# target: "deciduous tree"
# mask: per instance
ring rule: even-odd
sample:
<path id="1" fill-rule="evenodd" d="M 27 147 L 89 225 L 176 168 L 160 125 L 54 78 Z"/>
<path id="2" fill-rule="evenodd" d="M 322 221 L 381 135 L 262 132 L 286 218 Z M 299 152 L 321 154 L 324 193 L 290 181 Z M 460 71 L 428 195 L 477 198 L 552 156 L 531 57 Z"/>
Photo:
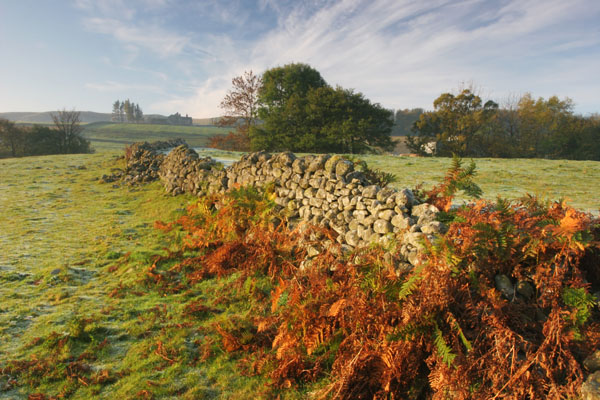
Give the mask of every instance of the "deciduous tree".
<path id="1" fill-rule="evenodd" d="M 80 112 L 73 110 L 69 111 L 64 109 L 56 114 L 52 114 L 52 117 L 55 127 L 59 134 L 59 145 L 60 153 L 83 153 L 90 152 L 90 143 L 81 136 L 83 129 L 80 119 Z"/>
<path id="2" fill-rule="evenodd" d="M 375 147 L 382 147 L 388 149 L 392 146 L 390 135 L 393 117 L 391 112 L 382 108 L 379 104 L 373 104 L 361 94 L 338 87 L 334 89 L 327 84 L 318 71 L 305 64 L 289 64 L 268 70 L 263 75 L 263 85 L 259 92 L 260 107 L 257 113 L 264 124 L 252 128 L 250 137 L 253 149 L 282 150 L 320 152 L 363 152 Z"/>

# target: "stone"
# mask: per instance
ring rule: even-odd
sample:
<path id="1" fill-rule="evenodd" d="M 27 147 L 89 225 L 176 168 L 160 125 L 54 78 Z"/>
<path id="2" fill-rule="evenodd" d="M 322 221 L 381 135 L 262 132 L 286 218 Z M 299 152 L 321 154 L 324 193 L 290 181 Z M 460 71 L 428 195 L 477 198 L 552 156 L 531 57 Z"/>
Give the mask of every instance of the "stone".
<path id="1" fill-rule="evenodd" d="M 600 400 L 600 370 L 588 376 L 588 377 L 581 387 L 581 400 Z"/>
<path id="2" fill-rule="evenodd" d="M 352 231 L 354 231 L 358 229 L 359 222 L 355 219 L 348 224 L 348 228 Z"/>
<path id="3" fill-rule="evenodd" d="M 325 172 L 331 173 L 335 173 L 338 162 L 341 161 L 341 157 L 338 155 L 333 155 L 325 162 L 324 167 Z"/>
<path id="4" fill-rule="evenodd" d="M 292 153 L 288 151 L 287 152 L 283 152 L 278 155 L 277 160 L 281 165 L 286 166 L 292 166 L 293 162 L 296 160 L 296 156 Z"/>
<path id="5" fill-rule="evenodd" d="M 311 258 L 315 257 L 320 254 L 320 251 L 314 246 L 311 245 L 307 246 L 307 256 Z"/>
<path id="6" fill-rule="evenodd" d="M 590 372 L 595 372 L 600 370 L 600 350 L 596 350 L 594 353 L 586 358 L 583 363 L 584 367 Z"/>
<path id="7" fill-rule="evenodd" d="M 445 225 L 438 221 L 432 221 L 421 226 L 421 232 L 425 233 L 426 234 L 438 234 L 442 233 L 446 229 Z"/>
<path id="8" fill-rule="evenodd" d="M 515 290 L 513 285 L 509 277 L 503 274 L 499 274 L 494 277 L 496 287 L 503 295 L 506 299 L 512 300 L 515 294 Z"/>
<path id="9" fill-rule="evenodd" d="M 353 171 L 348 173 L 345 177 L 346 181 L 350 183 L 361 183 L 366 181 L 366 177 L 362 171 Z"/>
<path id="10" fill-rule="evenodd" d="M 526 300 L 530 300 L 534 298 L 535 294 L 535 290 L 534 288 L 529 282 L 525 281 L 519 281 L 517 284 L 516 288 L 516 292 L 525 298 Z"/>
<path id="11" fill-rule="evenodd" d="M 355 247 L 357 246 L 360 239 L 356 231 L 354 230 L 349 230 L 345 235 L 345 242 L 349 245 Z"/>
<path id="12" fill-rule="evenodd" d="M 336 164 L 335 171 L 336 176 L 341 177 L 345 177 L 348 173 L 352 172 L 354 168 L 354 164 L 351 161 L 347 160 L 341 160 Z"/>
<path id="13" fill-rule="evenodd" d="M 380 189 L 381 188 L 377 185 L 372 185 L 365 187 L 362 192 L 362 196 L 366 198 L 375 199 Z"/>
<path id="14" fill-rule="evenodd" d="M 421 217 L 422 215 L 431 214 L 436 214 L 440 211 L 435 206 L 427 203 L 424 203 L 413 207 L 411 212 L 412 216 L 417 217 Z"/>
<path id="15" fill-rule="evenodd" d="M 368 211 L 364 210 L 355 210 L 352 214 L 359 222 L 363 220 L 367 217 L 368 213 Z"/>
<path id="16" fill-rule="evenodd" d="M 306 168 L 306 164 L 303 159 L 296 159 L 292 164 L 292 169 L 295 174 L 298 174 L 298 176 L 302 175 L 305 172 Z"/>
<path id="17" fill-rule="evenodd" d="M 426 236 L 421 232 L 408 232 L 403 235 L 403 241 L 407 244 L 411 246 L 419 251 L 421 251 L 425 250 L 424 240 Z"/>
<path id="18" fill-rule="evenodd" d="M 406 229 L 410 228 L 411 225 L 414 225 L 414 222 L 411 217 L 407 216 L 403 214 L 396 214 L 391 220 L 391 224 L 395 227 L 402 229 Z"/>
<path id="19" fill-rule="evenodd" d="M 385 187 L 380 190 L 376 195 L 376 199 L 381 202 L 384 203 L 390 198 L 396 194 L 396 190 L 393 189 L 389 187 Z"/>
<path id="20" fill-rule="evenodd" d="M 386 234 L 391 232 L 393 228 L 390 222 L 386 220 L 382 219 L 379 219 L 374 222 L 373 226 L 373 230 L 377 233 L 382 234 Z"/>
<path id="21" fill-rule="evenodd" d="M 391 221 L 392 218 L 396 215 L 395 211 L 388 209 L 386 210 L 380 211 L 377 215 L 379 219 L 383 219 L 387 221 Z"/>

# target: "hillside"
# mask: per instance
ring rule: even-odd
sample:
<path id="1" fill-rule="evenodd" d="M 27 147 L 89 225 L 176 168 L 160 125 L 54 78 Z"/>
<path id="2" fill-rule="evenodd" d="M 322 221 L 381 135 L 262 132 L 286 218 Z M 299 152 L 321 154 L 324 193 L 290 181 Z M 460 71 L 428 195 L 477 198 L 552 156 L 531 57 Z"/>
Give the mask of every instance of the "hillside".
<path id="1" fill-rule="evenodd" d="M 48 111 L 44 112 L 0 112 L 0 119 L 7 119 L 11 121 L 26 123 L 52 123 L 52 119 L 51 115 L 58 112 L 56 111 Z M 82 123 L 108 122 L 112 121 L 112 113 L 102 113 L 90 111 L 80 111 L 80 118 Z M 194 118 L 193 121 L 194 125 L 214 125 L 214 121 L 218 120 L 218 117 L 214 118 Z M 166 118 L 166 116 L 161 114 L 146 114 L 145 118 Z"/>
<path id="2" fill-rule="evenodd" d="M 226 134 L 229 129 L 210 126 L 187 126 L 144 124 L 126 124 L 107 122 L 97 122 L 86 125 L 83 136 L 92 141 L 92 146 L 97 150 L 113 149 L 115 150 L 123 148 L 124 145 L 139 141 L 148 141 L 163 140 L 171 138 L 182 138 L 193 147 L 202 147 L 206 146 L 209 137 L 219 134 Z"/>
<path id="3" fill-rule="evenodd" d="M 58 112 L 56 111 L 48 111 L 44 112 L 8 112 L 0 113 L 0 118 L 2 118 L 17 122 L 34 123 L 52 123 L 52 119 L 51 115 Z M 86 123 L 100 122 L 107 121 L 111 121 L 111 114 L 107 113 L 101 113 L 89 111 L 81 111 L 80 116 L 81 122 Z"/>

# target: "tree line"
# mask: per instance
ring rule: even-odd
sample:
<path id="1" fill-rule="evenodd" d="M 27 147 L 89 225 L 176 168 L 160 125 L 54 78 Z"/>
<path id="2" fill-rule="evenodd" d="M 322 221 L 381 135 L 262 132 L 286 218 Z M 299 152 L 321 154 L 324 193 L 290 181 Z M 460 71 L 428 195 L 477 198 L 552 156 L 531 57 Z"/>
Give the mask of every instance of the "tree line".
<path id="1" fill-rule="evenodd" d="M 600 160 L 600 115 L 585 117 L 575 114 L 573 100 L 555 97 L 535 99 L 530 93 L 509 101 L 501 107 L 493 100 L 485 101 L 471 89 L 464 89 L 459 94 L 443 93 L 434 102 L 434 111 L 426 111 L 420 108 L 391 111 L 371 102 L 362 95 L 351 90 L 328 85 L 318 71 L 306 64 L 295 63 L 269 69 L 259 76 L 249 72 L 232 80 L 232 88 L 220 104 L 226 115 L 220 119 L 219 125 L 235 127 L 227 136 L 216 136 L 211 139 L 211 146 L 231 150 L 262 150 L 277 151 L 357 153 L 391 149 L 393 145 L 390 135 L 407 136 L 407 144 L 413 152 L 423 155 L 515 158 L 556 158 Z"/>
<path id="2" fill-rule="evenodd" d="M 413 125 L 411 134 L 407 141 L 409 148 L 418 153 L 445 156 L 457 155 L 475 157 L 524 158 L 540 158 L 600 160 L 600 116 L 596 114 L 586 117 L 575 114 L 573 100 L 566 98 L 561 100 L 556 95 L 546 99 L 540 97 L 536 99 L 530 93 L 507 102 L 501 107 L 493 100 L 484 101 L 470 89 L 465 89 L 458 94 L 444 93 L 434 101 L 434 110 L 421 113 Z"/>
<path id="3" fill-rule="evenodd" d="M 128 99 L 124 101 L 117 100 L 113 103 L 112 110 L 112 116 L 111 118 L 113 122 L 118 122 L 139 123 L 143 122 L 144 118 L 143 112 L 139 104 L 134 103 Z"/>
<path id="4" fill-rule="evenodd" d="M 361 94 L 338 86 L 334 88 L 326 83 L 318 71 L 306 64 L 295 63 L 267 70 L 260 77 L 255 75 L 251 71 L 233 79 L 233 86 L 221 104 L 226 113 L 220 121 L 220 125 L 237 127 L 235 131 L 224 137 L 215 137 L 210 141 L 213 147 L 237 150 L 255 150 L 309 152 L 363 153 L 377 148 L 389 150 L 394 147 L 390 135 L 393 124 L 393 113 L 376 103 L 372 103 Z"/>
<path id="5" fill-rule="evenodd" d="M 52 115 L 54 126 L 50 127 L 41 125 L 25 126 L 19 126 L 5 119 L 0 119 L 0 155 L 15 157 L 39 155 L 78 153 L 91 153 L 90 142 L 81 136 L 83 128 L 80 122 L 80 112 L 64 110 Z"/>

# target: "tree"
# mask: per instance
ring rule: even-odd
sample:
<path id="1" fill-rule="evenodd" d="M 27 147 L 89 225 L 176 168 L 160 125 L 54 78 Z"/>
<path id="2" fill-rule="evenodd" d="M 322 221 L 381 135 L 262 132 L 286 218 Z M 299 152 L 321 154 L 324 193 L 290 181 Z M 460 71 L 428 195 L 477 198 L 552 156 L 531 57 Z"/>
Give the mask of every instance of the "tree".
<path id="1" fill-rule="evenodd" d="M 472 93 L 470 89 L 465 89 L 459 94 L 444 93 L 434 101 L 434 111 L 421 114 L 418 120 L 414 123 L 413 130 L 416 135 L 408 136 L 407 143 L 412 150 L 422 154 L 426 152 L 431 143 L 435 143 L 436 154 L 446 156 L 454 154 L 461 156 L 469 155 L 482 156 L 482 144 L 491 131 L 485 129 L 490 127 L 489 122 L 497 111 L 498 105 L 490 100 L 484 104 L 479 96 Z"/>
<path id="2" fill-rule="evenodd" d="M 390 150 L 393 146 L 390 134 L 393 123 L 393 115 L 391 111 L 385 109 L 378 104 L 373 104 L 360 93 L 355 93 L 351 90 L 338 87 L 334 89 L 328 86 L 310 90 L 306 97 L 306 104 L 304 109 L 298 109 L 299 113 L 305 114 L 302 125 L 306 131 L 298 137 L 296 142 L 290 144 L 292 151 L 351 153 L 363 153 L 378 147 Z"/>
<path id="3" fill-rule="evenodd" d="M 394 126 L 392 130 L 392 136 L 407 136 L 411 134 L 411 129 L 414 123 L 414 122 L 418 120 L 420 116 L 424 111 L 422 108 L 417 108 L 413 109 L 409 109 L 397 110 L 394 116 Z"/>
<path id="4" fill-rule="evenodd" d="M 136 123 L 140 123 L 143 122 L 143 112 L 139 104 L 136 104 L 134 110 L 134 118 Z"/>
<path id="5" fill-rule="evenodd" d="M 232 89 L 229 90 L 219 107 L 224 110 L 225 114 L 218 123 L 222 126 L 228 126 L 237 125 L 241 127 L 241 131 L 248 133 L 251 126 L 257 125 L 258 117 L 258 94 L 262 84 L 262 77 L 255 75 L 252 70 L 245 71 L 243 75 L 236 77 L 232 79 Z"/>
<path id="6" fill-rule="evenodd" d="M 84 131 L 80 121 L 80 113 L 74 110 L 68 111 L 65 109 L 59 111 L 57 115 L 52 114 L 52 118 L 56 129 L 58 131 L 59 151 L 61 153 L 86 153 L 91 151 L 90 146 L 90 142 L 83 138 L 80 134 Z"/>
<path id="7" fill-rule="evenodd" d="M 392 113 L 377 104 L 372 104 L 359 93 L 338 87 L 334 89 L 327 84 L 318 71 L 305 64 L 289 64 L 268 70 L 263 75 L 263 84 L 259 91 L 259 103 L 258 116 L 264 123 L 252 128 L 250 136 L 252 148 L 256 149 L 322 152 L 364 152 L 375 146 L 387 149 L 391 147 L 390 133 L 393 122 Z"/>
<path id="8" fill-rule="evenodd" d="M 232 78 L 232 89 L 229 90 L 219 106 L 225 111 L 225 115 L 220 118 L 218 122 L 218 126 L 225 126 L 236 127 L 236 132 L 231 132 L 226 136 L 218 135 L 210 138 L 211 147 L 230 150 L 246 151 L 250 149 L 250 144 L 249 135 L 250 129 L 256 125 L 258 120 L 258 94 L 262 84 L 262 78 L 256 75 L 250 70 L 240 76 Z"/>
<path id="9" fill-rule="evenodd" d="M 13 122 L 5 119 L 0 119 L 0 142 L 3 146 L 8 148 L 12 157 L 15 157 L 21 153 L 23 149 L 23 139 L 21 130 L 15 126 Z"/>
<path id="10" fill-rule="evenodd" d="M 111 120 L 114 122 L 121 122 L 121 102 L 118 100 L 113 103 L 112 114 Z"/>
<path id="11" fill-rule="evenodd" d="M 306 108 L 306 98 L 310 89 L 328 86 L 319 72 L 308 65 L 299 63 L 295 63 L 267 70 L 262 77 L 262 86 L 259 91 L 259 103 L 258 116 L 263 121 L 262 125 L 251 130 L 250 138 L 253 149 L 283 150 L 296 151 L 300 139 L 306 131 L 305 121 L 302 120 L 307 116 L 302 110 Z"/>
<path id="12" fill-rule="evenodd" d="M 125 121 L 125 103 L 123 102 L 121 102 L 119 108 L 119 122 L 121 123 Z"/>

